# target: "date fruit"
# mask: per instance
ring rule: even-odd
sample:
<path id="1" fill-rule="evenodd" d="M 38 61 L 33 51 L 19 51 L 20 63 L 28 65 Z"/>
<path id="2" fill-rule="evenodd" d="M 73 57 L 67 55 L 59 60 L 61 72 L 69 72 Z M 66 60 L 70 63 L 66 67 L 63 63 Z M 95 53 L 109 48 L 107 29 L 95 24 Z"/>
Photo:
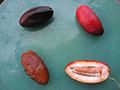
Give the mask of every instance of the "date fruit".
<path id="1" fill-rule="evenodd" d="M 37 82 L 39 84 L 47 84 L 49 79 L 49 77 L 48 70 L 46 66 L 41 58 L 41 57 L 38 56 L 34 51 L 30 50 L 26 52 L 24 52 L 21 56 L 21 62 L 25 71 L 27 74 L 28 76 L 29 74 L 30 78 Z"/>
<path id="2" fill-rule="evenodd" d="M 39 26 L 45 23 L 52 17 L 54 12 L 53 9 L 47 6 L 38 6 L 40 7 L 35 7 L 30 9 L 24 13 L 21 17 L 19 21 L 20 25 L 24 27 L 34 27 Z"/>
<path id="3" fill-rule="evenodd" d="M 76 17 L 78 22 L 85 31 L 93 35 L 98 36 L 102 35 L 104 32 L 103 27 L 100 20 L 99 19 L 96 15 L 91 8 L 85 5 L 82 5 L 78 7 L 76 11 Z"/>
<path id="4" fill-rule="evenodd" d="M 107 64 L 104 63 L 99 61 L 93 60 L 78 60 L 71 62 L 66 65 L 65 70 L 66 74 L 68 74 L 68 76 L 69 76 L 74 80 L 78 81 L 82 83 L 99 83 L 105 80 L 109 77 L 110 71 L 110 70 Z"/>

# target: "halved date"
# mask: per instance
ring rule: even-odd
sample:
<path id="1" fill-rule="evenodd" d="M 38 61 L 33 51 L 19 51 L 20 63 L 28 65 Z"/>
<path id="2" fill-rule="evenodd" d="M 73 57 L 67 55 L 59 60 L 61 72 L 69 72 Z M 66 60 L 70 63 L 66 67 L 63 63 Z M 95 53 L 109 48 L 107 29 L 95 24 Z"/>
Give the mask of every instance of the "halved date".
<path id="1" fill-rule="evenodd" d="M 65 68 L 65 72 L 73 79 L 82 83 L 99 83 L 105 80 L 109 77 L 110 70 L 107 64 L 104 63 L 99 61 L 93 60 L 77 60 L 72 62 L 71 62 L 67 64 Z"/>
<path id="2" fill-rule="evenodd" d="M 21 62 L 25 71 L 26 71 L 27 75 L 28 75 L 35 81 L 40 84 L 47 84 L 48 82 L 49 77 L 48 70 L 46 66 L 41 58 L 41 57 L 38 56 L 34 51 L 30 50 L 26 52 L 21 55 Z"/>
<path id="3" fill-rule="evenodd" d="M 54 12 L 52 8 L 47 6 L 38 6 L 40 7 L 35 7 L 30 9 L 24 13 L 21 17 L 19 21 L 20 25 L 24 27 L 32 27 L 39 26 L 45 23 L 52 17 Z"/>

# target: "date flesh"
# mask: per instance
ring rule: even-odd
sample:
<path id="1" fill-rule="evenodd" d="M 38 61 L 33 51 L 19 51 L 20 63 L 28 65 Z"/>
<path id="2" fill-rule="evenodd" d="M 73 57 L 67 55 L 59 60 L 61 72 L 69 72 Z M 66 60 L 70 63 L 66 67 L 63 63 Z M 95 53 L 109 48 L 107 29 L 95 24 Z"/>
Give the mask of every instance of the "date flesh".
<path id="1" fill-rule="evenodd" d="M 99 83 L 105 80 L 109 77 L 110 70 L 107 64 L 104 63 L 96 60 L 77 60 L 72 62 L 71 62 L 66 65 L 65 70 L 66 74 L 68 74 L 68 76 L 69 76 L 73 79 L 82 83 Z"/>

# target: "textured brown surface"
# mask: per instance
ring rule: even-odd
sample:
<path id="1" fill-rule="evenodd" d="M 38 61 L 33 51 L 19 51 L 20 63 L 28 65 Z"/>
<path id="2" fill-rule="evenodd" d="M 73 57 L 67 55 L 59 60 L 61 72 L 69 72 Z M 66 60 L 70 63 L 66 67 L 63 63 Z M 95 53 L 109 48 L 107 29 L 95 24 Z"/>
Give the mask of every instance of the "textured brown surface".
<path id="1" fill-rule="evenodd" d="M 34 80 L 38 83 L 41 84 L 47 84 L 48 82 L 48 77 L 49 79 L 48 74 L 48 70 L 43 61 L 36 53 L 31 50 L 30 50 L 27 52 L 22 54 L 21 59 L 23 61 L 21 61 L 24 68 L 27 74 Z"/>

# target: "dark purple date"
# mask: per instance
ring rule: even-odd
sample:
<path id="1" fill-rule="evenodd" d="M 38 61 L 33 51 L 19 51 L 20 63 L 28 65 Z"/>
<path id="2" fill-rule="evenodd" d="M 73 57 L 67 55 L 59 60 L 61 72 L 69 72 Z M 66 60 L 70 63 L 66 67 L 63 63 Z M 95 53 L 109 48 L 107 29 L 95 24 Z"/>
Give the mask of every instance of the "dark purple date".
<path id="1" fill-rule="evenodd" d="M 35 7 L 30 9 L 24 13 L 21 17 L 19 21 L 20 25 L 24 27 L 34 27 L 39 26 L 45 23 L 52 17 L 54 12 L 53 9 L 47 6 L 38 6 L 40 7 Z"/>

